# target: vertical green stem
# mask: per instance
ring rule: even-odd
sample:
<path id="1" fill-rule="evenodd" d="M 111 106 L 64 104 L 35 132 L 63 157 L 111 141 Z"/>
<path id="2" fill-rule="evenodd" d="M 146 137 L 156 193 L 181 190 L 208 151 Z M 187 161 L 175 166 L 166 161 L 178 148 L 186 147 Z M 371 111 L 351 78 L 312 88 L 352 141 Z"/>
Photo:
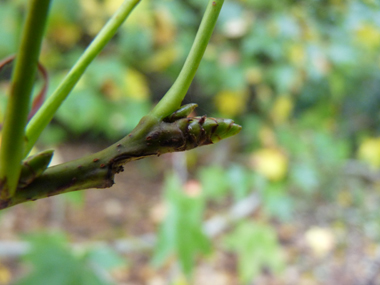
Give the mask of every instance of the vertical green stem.
<path id="1" fill-rule="evenodd" d="M 23 153 L 25 128 L 30 105 L 31 97 L 37 66 L 44 31 L 49 10 L 50 0 L 30 0 L 28 3 L 27 16 L 24 24 L 21 42 L 16 58 L 15 66 L 12 76 L 12 80 L 2 136 L 2 141 L 0 151 L 0 185 L 2 190 L 0 194 L 1 198 L 12 196 L 15 191 L 21 168 L 21 161 L 23 157 Z"/>
<path id="2" fill-rule="evenodd" d="M 33 117 L 27 126 L 26 132 L 27 140 L 24 152 L 24 157 L 28 154 L 42 132 L 51 120 L 59 107 L 74 87 L 89 65 L 115 34 L 117 30 L 127 18 L 133 9 L 141 0 L 125 0 L 120 7 L 91 43 L 83 54 L 69 72 L 58 87 Z"/>
<path id="3" fill-rule="evenodd" d="M 151 115 L 155 116 L 161 119 L 169 115 L 179 108 L 188 90 L 197 70 L 207 46 L 213 32 L 218 16 L 223 4 L 224 0 L 209 0 L 209 2 L 204 15 L 195 39 L 193 45 L 181 71 L 177 79 L 173 85 L 152 111 Z"/>

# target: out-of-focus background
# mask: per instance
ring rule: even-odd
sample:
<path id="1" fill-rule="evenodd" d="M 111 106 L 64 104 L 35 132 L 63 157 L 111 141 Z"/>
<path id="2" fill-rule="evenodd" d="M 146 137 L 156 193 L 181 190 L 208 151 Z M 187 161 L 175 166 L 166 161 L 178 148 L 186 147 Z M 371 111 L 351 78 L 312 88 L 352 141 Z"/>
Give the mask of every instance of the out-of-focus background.
<path id="1" fill-rule="evenodd" d="M 211 41 L 184 103 L 199 103 L 196 115 L 231 118 L 243 126 L 241 133 L 220 143 L 184 153 L 165 155 L 128 164 L 111 189 L 76 192 L 16 206 L 0 213 L 0 284 L 147 284 L 151 285 L 172 284 L 380 284 L 380 111 L 380 3 L 376 0 L 310 0 L 306 1 L 250 0 L 226 0 Z M 125 136 L 163 95 L 175 80 L 190 48 L 207 1 L 203 0 L 142 0 L 127 22 L 92 64 L 41 137 L 37 150 L 55 148 L 54 163 L 68 161 L 99 150 Z M 54 0 L 40 60 L 50 73 L 49 92 L 53 90 L 122 1 L 111 0 Z M 25 0 L 1 0 L 0 5 L 0 59 L 16 52 L 25 11 Z M 9 68 L 0 74 L 0 121 L 6 108 Z"/>

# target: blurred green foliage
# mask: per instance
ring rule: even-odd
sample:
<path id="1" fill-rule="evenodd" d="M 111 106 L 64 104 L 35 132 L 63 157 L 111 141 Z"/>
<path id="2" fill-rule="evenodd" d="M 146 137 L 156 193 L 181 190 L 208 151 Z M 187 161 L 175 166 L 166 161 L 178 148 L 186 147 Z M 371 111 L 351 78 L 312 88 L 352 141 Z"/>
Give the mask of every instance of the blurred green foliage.
<path id="1" fill-rule="evenodd" d="M 108 285 L 112 283 L 101 275 L 101 270 L 110 270 L 118 267 L 122 267 L 126 265 L 125 261 L 108 247 L 99 248 L 95 248 L 91 250 L 84 251 L 80 254 L 76 254 L 68 246 L 68 242 L 63 235 L 57 234 L 43 234 L 39 233 L 28 237 L 31 245 L 31 251 L 25 255 L 24 260 L 32 266 L 32 271 L 14 284 L 21 285 L 25 284 L 32 285 L 47 284 L 68 285 L 75 284 L 79 285 L 84 284 Z"/>
<path id="2" fill-rule="evenodd" d="M 168 212 L 158 234 L 158 240 L 155 254 L 153 258 L 153 263 L 157 265 L 162 265 L 165 260 L 172 254 L 176 254 L 184 273 L 190 278 L 195 262 L 195 258 L 198 253 L 209 253 L 211 249 L 209 240 L 202 232 L 202 224 L 205 202 L 203 198 L 199 196 L 192 197 L 183 193 L 181 182 L 177 175 L 168 175 L 165 184 L 167 208 Z"/>
<path id="3" fill-rule="evenodd" d="M 163 264 L 169 256 L 176 256 L 186 274 L 192 273 L 197 253 L 210 253 L 211 243 L 203 234 L 201 227 L 207 203 L 222 204 L 231 197 L 236 201 L 243 199 L 253 190 L 259 193 L 262 204 L 260 211 L 264 222 L 243 221 L 233 226 L 225 238 L 225 247 L 238 255 L 240 277 L 245 283 L 255 279 L 265 267 L 275 272 L 283 266 L 282 250 L 277 241 L 275 231 L 268 221 L 287 223 L 298 221 L 300 213 L 315 213 L 320 205 L 332 207 L 323 216 L 332 225 L 344 223 L 346 233 L 351 225 L 360 229 L 371 242 L 380 242 L 379 213 L 380 194 L 375 182 L 365 180 L 359 172 L 379 171 L 380 160 L 380 3 L 374 0 L 310 0 L 306 1 L 246 0 L 226 0 L 216 30 L 185 101 L 199 104 L 199 112 L 214 116 L 231 117 L 243 126 L 242 133 L 227 146 L 234 164 L 226 162 L 196 169 L 194 177 L 201 183 L 201 196 L 189 197 L 183 190 L 181 182 L 174 176 L 168 176 L 165 188 L 168 213 L 160 228 L 154 259 L 156 264 Z M 144 0 L 100 56 L 94 61 L 41 139 L 46 144 L 56 143 L 70 137 L 86 134 L 91 138 L 104 137 L 112 141 L 125 135 L 168 89 L 176 77 L 189 50 L 205 5 L 204 0 Z M 71 0 L 54 0 L 41 59 L 50 74 L 50 92 L 55 87 L 121 1 Z M 14 54 L 18 41 L 24 1 L 1 1 L 0 18 L 0 58 Z M 6 98 L 6 81 L 0 81 L 0 115 L 4 113 Z M 355 175 L 347 174 L 346 165 L 354 158 L 359 168 Z M 61 261 L 69 260 L 83 267 L 83 263 L 66 252 Z M 43 266 L 36 258 L 35 263 Z"/>
<path id="4" fill-rule="evenodd" d="M 209 113 L 243 119 L 252 112 L 266 123 L 278 125 L 288 118 L 303 118 L 307 112 L 315 118 L 308 118 L 316 123 L 339 123 L 339 134 L 350 137 L 358 132 L 370 133 L 378 131 L 380 101 L 378 96 L 379 58 L 377 51 L 380 45 L 379 18 L 379 4 L 375 1 L 282 1 L 226 1 L 216 31 L 207 51 L 187 100 L 197 101 Z M 190 47 L 204 7 L 203 1 L 192 0 L 182 1 L 152 1 L 146 0 L 138 6 L 132 17 L 89 69 L 73 93 L 56 116 L 58 126 L 76 135 L 84 132 L 104 136 L 113 140 L 131 130 L 139 119 L 163 94 L 174 80 Z M 71 1 L 53 1 L 41 62 L 50 70 L 52 90 L 121 1 Z M 0 58 L 15 52 L 23 13 L 23 1 L 2 1 Z M 284 96 L 289 100 L 287 107 L 277 101 Z"/>
<path id="5" fill-rule="evenodd" d="M 237 253 L 239 260 L 238 270 L 241 281 L 245 284 L 249 284 L 252 279 L 259 275 L 262 269 L 265 268 L 278 274 L 284 266 L 284 256 L 277 240 L 277 234 L 274 229 L 267 225 L 245 221 L 240 223 L 232 233 L 225 237 L 224 242 L 226 247 Z"/>

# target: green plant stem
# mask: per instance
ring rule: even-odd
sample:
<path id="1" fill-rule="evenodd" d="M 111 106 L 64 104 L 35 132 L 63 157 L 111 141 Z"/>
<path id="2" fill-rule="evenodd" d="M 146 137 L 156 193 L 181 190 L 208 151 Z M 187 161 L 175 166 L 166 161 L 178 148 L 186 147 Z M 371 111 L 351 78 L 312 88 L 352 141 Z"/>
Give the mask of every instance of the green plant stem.
<path id="1" fill-rule="evenodd" d="M 117 30 L 123 23 L 140 0 L 125 0 L 118 10 L 115 13 L 94 39 L 83 54 L 69 72 L 58 87 L 37 112 L 27 126 L 26 132 L 27 140 L 24 153 L 24 157 L 26 157 L 36 142 L 42 132 L 51 120 L 59 107 L 74 87 L 89 65 L 115 34 Z"/>
<path id="2" fill-rule="evenodd" d="M 27 15 L 23 30 L 21 42 L 16 58 L 15 66 L 13 72 L 9 99 L 5 116 L 0 153 L 0 187 L 1 191 L 0 196 L 2 198 L 9 197 L 13 195 L 15 191 L 20 173 L 24 147 L 25 132 L 25 128 L 30 107 L 31 98 L 42 41 L 49 10 L 50 0 L 30 0 L 28 3 Z"/>
<path id="3" fill-rule="evenodd" d="M 189 88 L 197 70 L 207 46 L 213 32 L 218 16 L 223 4 L 224 0 L 210 0 L 207 7 L 198 31 L 190 52 L 178 77 L 175 82 L 165 95 L 155 107 L 150 114 L 156 116 L 159 120 L 169 115 L 179 108 Z"/>
<path id="4" fill-rule="evenodd" d="M 108 188 L 114 184 L 114 175 L 124 170 L 122 164 L 154 155 L 160 155 L 164 153 L 190 150 L 197 147 L 210 144 L 238 133 L 242 129 L 231 120 L 200 117 L 190 118 L 178 118 L 168 121 L 161 121 L 157 123 L 152 123 L 151 116 L 147 115 L 143 118 L 135 129 L 129 135 L 107 148 L 97 153 L 72 161 L 55 166 L 49 168 L 24 187 L 24 183 L 18 188 L 14 196 L 7 199 L 0 199 L 0 210 L 27 201 L 39 199 L 72 191 L 93 188 Z M 49 152 L 41 155 L 43 165 L 46 161 L 44 157 L 50 160 Z M 26 177 L 30 178 L 29 172 Z"/>

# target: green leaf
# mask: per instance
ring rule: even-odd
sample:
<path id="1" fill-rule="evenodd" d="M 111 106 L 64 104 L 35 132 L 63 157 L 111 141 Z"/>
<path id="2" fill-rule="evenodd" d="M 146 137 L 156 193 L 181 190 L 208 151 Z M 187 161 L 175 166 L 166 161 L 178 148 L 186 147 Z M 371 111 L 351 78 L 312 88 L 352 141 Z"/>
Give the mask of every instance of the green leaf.
<path id="1" fill-rule="evenodd" d="M 31 243 L 31 251 L 24 257 L 24 261 L 32 265 L 33 270 L 28 274 L 15 283 L 15 285 L 38 285 L 45 284 L 66 285 L 70 285 L 74 284 L 79 285 L 85 285 L 89 284 L 100 285 L 105 285 L 110 283 L 100 280 L 95 274 L 92 269 L 69 249 L 65 237 L 59 234 L 36 234 L 28 238 Z"/>
<path id="2" fill-rule="evenodd" d="M 85 192 L 83 191 L 75 191 L 71 192 L 65 193 L 59 198 L 62 198 L 69 202 L 70 204 L 79 208 L 83 207 L 84 206 L 85 198 Z"/>
<path id="3" fill-rule="evenodd" d="M 0 12 L 0 26 L 2 27 L 0 30 L 1 45 L 0 46 L 0 58 L 7 56 L 16 52 L 16 46 L 19 35 L 17 19 L 18 19 L 17 6 L 12 4 L 11 2 L 7 3 L 2 2 Z"/>
<path id="4" fill-rule="evenodd" d="M 102 59 L 99 59 L 95 61 L 89 66 L 87 71 L 83 78 L 84 82 L 89 86 L 98 90 L 102 90 L 102 89 L 106 83 L 113 84 L 119 87 L 124 87 L 124 82 L 123 82 L 126 71 L 126 67 L 122 63 L 119 58 L 108 57 L 106 60 Z"/>
<path id="5" fill-rule="evenodd" d="M 53 124 L 47 126 L 42 133 L 40 139 L 40 141 L 43 145 L 54 146 L 65 140 L 67 137 L 67 133 L 61 126 Z"/>
<path id="6" fill-rule="evenodd" d="M 252 185 L 252 181 L 253 175 L 247 169 L 242 166 L 237 164 L 234 164 L 228 169 L 227 176 L 230 187 L 231 188 L 235 198 L 235 200 L 240 200 L 245 197 L 246 197 L 249 192 Z"/>
<path id="7" fill-rule="evenodd" d="M 167 175 L 165 182 L 165 192 L 166 202 L 168 206 L 168 211 L 167 216 L 160 228 L 158 236 L 158 241 L 155 250 L 154 256 L 152 261 L 155 266 L 160 266 L 172 254 L 176 255 L 181 265 L 184 274 L 190 277 L 194 266 L 195 258 L 199 253 L 210 253 L 210 243 L 206 236 L 202 233 L 202 221 L 204 209 L 204 201 L 202 197 L 189 197 L 183 191 L 181 183 L 177 175 Z"/>
<path id="8" fill-rule="evenodd" d="M 280 93 L 284 93 L 289 92 L 295 79 L 298 75 L 294 67 L 290 65 L 276 65 L 272 70 L 272 74 L 271 74 L 273 82 L 276 87 L 277 91 Z"/>
<path id="9" fill-rule="evenodd" d="M 283 252 L 277 240 L 277 235 L 273 228 L 267 225 L 248 221 L 243 221 L 232 232 L 224 238 L 224 244 L 227 249 L 233 251 L 238 257 L 238 268 L 240 280 L 245 283 L 251 283 L 261 272 L 264 268 L 278 274 L 284 266 L 284 261 Z"/>
<path id="10" fill-rule="evenodd" d="M 206 197 L 214 199 L 220 199 L 224 197 L 227 192 L 229 184 L 226 174 L 222 167 L 218 166 L 212 166 L 206 167 L 201 168 L 198 172 L 199 179 L 202 185 L 203 191 Z"/>
<path id="11" fill-rule="evenodd" d="M 120 50 L 123 54 L 124 58 L 129 62 L 135 63 L 139 66 L 144 59 L 148 56 L 152 54 L 153 44 L 154 39 L 153 35 L 153 31 L 144 27 L 133 27 L 126 25 L 124 29 L 124 32 L 120 33 L 118 41 Z"/>
<path id="12" fill-rule="evenodd" d="M 316 155 L 319 161 L 326 166 L 340 166 L 349 155 L 349 146 L 348 141 L 345 141 L 338 139 L 331 134 L 324 132 L 315 133 L 313 142 L 315 147 Z"/>
<path id="13" fill-rule="evenodd" d="M 244 89 L 246 85 L 246 79 L 243 68 L 239 66 L 234 66 L 227 69 L 224 69 L 220 70 L 223 79 L 222 82 L 222 86 L 218 85 L 218 90 L 224 89 L 229 90 L 244 90 Z M 242 100 L 244 99 L 239 99 Z"/>
<path id="14" fill-rule="evenodd" d="M 270 215 L 274 216 L 279 219 L 283 221 L 287 221 L 291 220 L 293 214 L 294 204 L 294 199 L 289 195 L 285 191 L 285 185 L 282 183 L 268 183 L 265 188 L 262 195 L 263 201 L 263 205 L 266 212 Z"/>
<path id="15" fill-rule="evenodd" d="M 121 267 L 125 267 L 127 264 L 126 260 L 109 247 L 105 246 L 101 246 L 93 249 L 89 251 L 89 252 L 86 256 L 86 260 L 90 261 L 107 270 L 110 270 Z"/>
<path id="16" fill-rule="evenodd" d="M 308 163 L 305 159 L 305 161 L 306 162 L 297 164 L 291 167 L 290 172 L 290 177 L 292 182 L 302 190 L 307 193 L 312 193 L 316 191 L 318 186 L 320 185 L 319 178 L 319 174 L 317 170 L 314 165 L 310 162 Z"/>
<path id="17" fill-rule="evenodd" d="M 168 9 L 169 10 L 171 15 L 176 21 L 178 25 L 188 27 L 197 25 L 198 21 L 197 17 L 193 10 L 189 9 L 185 2 L 177 1 L 164 1 L 159 4 L 157 3 L 159 5 L 165 5 Z M 202 4 L 198 6 L 201 8 L 204 8 L 204 2 L 205 1 L 201 0 Z M 184 32 L 186 32 L 185 29 Z M 182 34 L 182 29 L 181 32 Z"/>
<path id="18" fill-rule="evenodd" d="M 56 118 L 67 126 L 73 131 L 78 134 L 91 130 L 95 128 L 96 129 L 97 122 L 104 119 L 104 111 L 106 111 L 107 102 L 102 98 L 94 91 L 90 89 L 86 88 L 78 88 L 73 91 L 73 93 L 57 111 Z"/>

